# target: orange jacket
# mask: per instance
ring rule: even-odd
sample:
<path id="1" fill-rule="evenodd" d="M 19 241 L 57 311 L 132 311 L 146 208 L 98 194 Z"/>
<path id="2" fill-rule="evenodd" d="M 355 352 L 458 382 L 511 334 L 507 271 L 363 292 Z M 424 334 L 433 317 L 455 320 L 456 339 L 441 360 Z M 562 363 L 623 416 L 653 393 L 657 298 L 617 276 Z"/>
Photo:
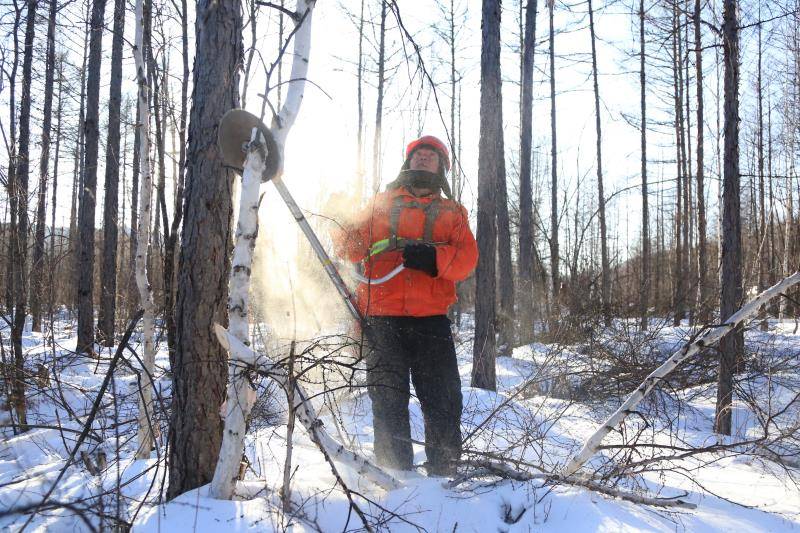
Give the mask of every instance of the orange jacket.
<path id="1" fill-rule="evenodd" d="M 436 247 L 437 276 L 433 278 L 424 272 L 408 268 L 383 284 L 358 284 L 357 299 L 360 310 L 364 316 L 411 316 L 420 317 L 446 314 L 450 305 L 456 301 L 455 282 L 465 279 L 475 268 L 478 256 L 477 244 L 470 229 L 466 209 L 456 202 L 439 196 L 416 197 L 402 187 L 379 194 L 352 222 L 334 234 L 334 244 L 338 255 L 351 262 L 366 260 L 371 245 L 391 236 L 391 221 L 393 206 L 400 204 L 417 204 L 393 209 L 397 218 L 397 238 L 420 239 L 424 237 L 427 217 L 434 213 L 433 222 L 428 231 Z M 365 276 L 374 279 L 386 275 L 402 262 L 402 250 L 391 250 L 373 256 L 365 262 Z M 436 201 L 436 209 L 430 209 L 430 203 Z M 427 216 L 422 206 L 429 208 Z"/>

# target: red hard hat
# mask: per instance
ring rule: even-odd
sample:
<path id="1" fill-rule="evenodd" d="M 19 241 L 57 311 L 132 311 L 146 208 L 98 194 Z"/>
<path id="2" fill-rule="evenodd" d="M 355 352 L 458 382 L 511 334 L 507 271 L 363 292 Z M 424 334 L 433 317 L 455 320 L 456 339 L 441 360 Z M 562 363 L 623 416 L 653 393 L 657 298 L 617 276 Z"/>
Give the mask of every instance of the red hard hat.
<path id="1" fill-rule="evenodd" d="M 424 146 L 429 147 L 437 151 L 440 155 L 444 163 L 445 168 L 448 172 L 450 169 L 450 165 L 449 152 L 447 147 L 441 140 L 434 136 L 427 135 L 408 143 L 406 150 L 406 159 L 409 159 L 414 150 Z"/>

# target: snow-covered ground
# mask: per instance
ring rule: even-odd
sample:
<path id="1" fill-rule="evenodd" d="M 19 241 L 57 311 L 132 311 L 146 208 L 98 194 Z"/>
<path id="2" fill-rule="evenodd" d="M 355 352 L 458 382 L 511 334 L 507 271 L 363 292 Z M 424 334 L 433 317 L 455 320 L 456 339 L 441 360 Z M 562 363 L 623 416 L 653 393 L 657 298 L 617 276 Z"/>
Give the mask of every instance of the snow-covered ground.
<path id="1" fill-rule="evenodd" d="M 582 471 L 604 477 L 601 482 L 626 494 L 662 498 L 678 498 L 697 506 L 693 509 L 645 505 L 572 485 L 543 480 L 515 481 L 485 474 L 460 480 L 454 487 L 447 478 L 426 478 L 423 467 L 413 472 L 390 472 L 401 481 L 401 487 L 389 492 L 379 489 L 340 463 L 336 466 L 354 501 L 373 530 L 410 531 L 800 531 L 800 495 L 798 461 L 770 459 L 762 444 L 787 456 L 796 452 L 796 439 L 769 440 L 798 428 L 795 381 L 800 378 L 774 362 L 798 358 L 800 338 L 794 322 L 772 323 L 769 332 L 748 331 L 747 344 L 764 375 L 753 375 L 736 400 L 733 415 L 735 436 L 723 439 L 711 432 L 716 396 L 714 383 L 686 389 L 658 390 L 621 429 L 608 435 L 604 448 Z M 290 512 L 283 511 L 280 493 L 286 445 L 286 425 L 255 421 L 246 441 L 250 466 L 236 502 L 209 499 L 207 485 L 163 504 L 167 481 L 164 457 L 165 430 L 150 460 L 134 460 L 138 362 L 127 350 L 84 443 L 43 506 L 39 505 L 65 465 L 84 426 L 115 349 L 104 349 L 100 361 L 71 355 L 77 339 L 71 330 L 59 326 L 52 338 L 27 332 L 24 341 L 31 370 L 40 362 L 50 368 L 50 383 L 32 387 L 28 398 L 30 431 L 14 436 L 6 409 L 0 416 L 0 530 L 67 531 L 111 528 L 117 518 L 133 524 L 136 531 L 340 531 L 365 529 L 323 457 L 299 424 L 294 431 Z M 556 472 L 621 400 L 619 396 L 584 402 L 570 397 L 590 368 L 607 368 L 607 360 L 594 355 L 592 346 L 624 352 L 619 332 L 583 346 L 526 345 L 497 361 L 498 392 L 469 388 L 471 365 L 469 327 L 464 327 L 457 337 L 464 398 L 463 436 L 466 459 L 503 461 L 526 473 Z M 329 434 L 371 458 L 372 424 L 369 397 L 361 387 L 314 398 Z M 661 327 L 653 338 L 644 341 L 652 359 L 662 358 L 689 336 L 689 328 Z M 162 343 L 157 359 L 160 399 L 167 408 L 170 388 L 167 352 Z M 422 416 L 417 401 L 411 398 L 412 438 L 423 440 Z M 285 418 L 279 401 L 267 405 L 279 421 Z M 415 444 L 415 463 L 425 461 L 424 447 Z M 753 411 L 748 402 L 761 405 L 767 414 Z M 0 330 L 7 343 L 8 329 Z"/>

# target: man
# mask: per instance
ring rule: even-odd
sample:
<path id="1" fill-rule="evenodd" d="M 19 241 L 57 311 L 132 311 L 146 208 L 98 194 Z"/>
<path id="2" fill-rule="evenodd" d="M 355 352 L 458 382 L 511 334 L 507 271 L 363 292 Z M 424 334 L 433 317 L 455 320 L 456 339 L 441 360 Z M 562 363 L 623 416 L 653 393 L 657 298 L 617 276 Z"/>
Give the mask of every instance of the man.
<path id="1" fill-rule="evenodd" d="M 437 137 L 425 136 L 407 145 L 405 162 L 397 179 L 336 236 L 337 253 L 351 262 L 364 262 L 365 277 L 374 280 L 386 276 L 401 264 L 406 268 L 384 283 L 361 283 L 357 290 L 358 305 L 366 321 L 372 346 L 366 356 L 368 390 L 373 409 L 374 449 L 378 464 L 407 471 L 414 466 L 409 417 L 409 372 L 423 412 L 425 428 L 426 471 L 435 476 L 452 474 L 461 452 L 460 422 L 462 406 L 461 385 L 447 310 L 456 300 L 455 283 L 467 277 L 475 267 L 478 255 L 475 239 L 469 227 L 467 213 L 463 206 L 441 194 L 451 195 L 444 172 L 451 168 L 447 148 Z"/>

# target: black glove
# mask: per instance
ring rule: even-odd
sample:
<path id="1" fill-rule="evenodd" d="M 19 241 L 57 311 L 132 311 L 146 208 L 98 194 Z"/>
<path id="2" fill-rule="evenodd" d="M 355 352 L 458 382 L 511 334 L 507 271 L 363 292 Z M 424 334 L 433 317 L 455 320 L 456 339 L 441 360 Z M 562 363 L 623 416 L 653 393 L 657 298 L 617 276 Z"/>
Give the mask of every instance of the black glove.
<path id="1" fill-rule="evenodd" d="M 435 246 L 428 244 L 421 243 L 419 244 L 408 244 L 403 249 L 403 264 L 406 268 L 415 269 L 426 273 L 432 277 L 436 277 L 438 273 L 436 258 L 436 250 Z"/>

